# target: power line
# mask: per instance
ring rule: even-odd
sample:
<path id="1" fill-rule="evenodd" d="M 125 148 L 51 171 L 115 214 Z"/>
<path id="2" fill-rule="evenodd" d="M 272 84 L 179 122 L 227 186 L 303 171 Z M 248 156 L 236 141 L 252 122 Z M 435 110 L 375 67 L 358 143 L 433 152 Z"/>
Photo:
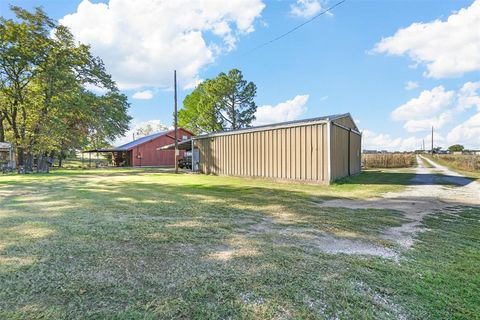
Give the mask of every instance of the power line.
<path id="1" fill-rule="evenodd" d="M 339 6 L 348 0 L 341 0 L 332 6 L 322 11 L 308 20 L 298 25 L 286 32 L 254 48 L 245 54 L 246 55 L 264 47 L 276 41 L 277 41 L 294 32 L 300 28 L 316 19 L 321 16 L 329 12 L 338 6 Z"/>

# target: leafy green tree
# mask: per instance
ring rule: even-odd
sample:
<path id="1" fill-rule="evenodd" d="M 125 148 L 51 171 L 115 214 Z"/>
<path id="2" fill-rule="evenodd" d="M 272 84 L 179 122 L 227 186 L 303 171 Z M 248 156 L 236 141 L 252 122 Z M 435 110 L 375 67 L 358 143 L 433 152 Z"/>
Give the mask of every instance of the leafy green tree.
<path id="1" fill-rule="evenodd" d="M 8 125 L 3 126 L 5 134 L 16 146 L 19 165 L 23 165 L 26 159 L 31 163 L 32 157 L 64 152 L 89 145 L 107 144 L 109 140 L 123 134 L 127 130 L 130 118 L 127 114 L 128 104 L 126 96 L 120 93 L 106 70 L 100 58 L 92 56 L 89 46 L 76 43 L 69 29 L 57 24 L 38 8 L 32 13 L 14 6 L 10 8 L 16 14 L 16 20 L 0 18 L 0 102 L 0 113 Z M 106 93 L 100 96 L 86 90 L 87 85 L 105 89 Z"/>
<path id="2" fill-rule="evenodd" d="M 189 95 L 184 99 L 184 107 L 179 113 L 179 122 L 180 126 L 185 127 L 195 133 L 201 133 L 242 128 L 251 126 L 251 124 L 255 119 L 255 114 L 257 107 L 254 101 L 256 94 L 256 85 L 252 82 L 248 82 L 244 80 L 241 71 L 237 69 L 233 69 L 226 73 L 220 73 L 216 78 L 204 81 Z"/>
<path id="3" fill-rule="evenodd" d="M 183 103 L 184 108 L 179 111 L 178 117 L 179 125 L 187 129 L 196 134 L 205 133 L 224 130 L 224 127 L 221 118 L 219 105 L 215 97 L 213 96 L 206 90 L 212 80 L 207 80 L 200 84 L 199 84 L 195 90 L 185 98 Z"/>
<path id="4" fill-rule="evenodd" d="M 448 151 L 451 152 L 460 152 L 464 150 L 464 146 L 459 144 L 454 144 L 456 145 L 452 145 L 448 147 Z"/>
<path id="5" fill-rule="evenodd" d="M 255 114 L 257 107 L 254 101 L 254 97 L 256 96 L 256 85 L 252 82 L 248 82 L 244 80 L 241 71 L 237 69 L 233 69 L 228 72 L 228 74 L 222 73 L 212 82 L 208 84 L 209 90 L 215 99 L 221 112 L 219 113 L 224 123 L 224 128 L 235 129 L 249 127 L 255 119 Z"/>

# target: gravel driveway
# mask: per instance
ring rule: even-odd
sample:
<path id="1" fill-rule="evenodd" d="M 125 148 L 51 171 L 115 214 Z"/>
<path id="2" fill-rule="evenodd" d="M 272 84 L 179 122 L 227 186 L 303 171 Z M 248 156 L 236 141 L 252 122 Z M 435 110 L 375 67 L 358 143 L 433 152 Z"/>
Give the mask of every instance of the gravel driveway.
<path id="1" fill-rule="evenodd" d="M 446 208 L 452 208 L 464 206 L 480 206 L 480 183 L 468 179 L 461 175 L 422 156 L 417 156 L 417 163 L 416 174 L 411 183 L 403 192 L 385 193 L 382 197 L 362 200 L 340 199 L 331 200 L 323 202 L 318 206 L 357 209 L 387 209 L 401 211 L 408 221 L 400 226 L 388 229 L 383 235 L 385 239 L 396 242 L 400 247 L 408 248 L 412 245 L 415 234 L 422 231 L 422 221 L 425 216 L 442 210 Z M 372 247 L 370 254 L 388 258 L 394 254 L 391 250 L 382 250 Z M 348 253 L 344 246 L 335 249 L 339 252 Z M 432 168 L 426 166 L 425 162 L 429 163 Z M 355 255 L 356 251 L 349 252 Z M 330 247 L 330 251 L 335 250 Z"/>

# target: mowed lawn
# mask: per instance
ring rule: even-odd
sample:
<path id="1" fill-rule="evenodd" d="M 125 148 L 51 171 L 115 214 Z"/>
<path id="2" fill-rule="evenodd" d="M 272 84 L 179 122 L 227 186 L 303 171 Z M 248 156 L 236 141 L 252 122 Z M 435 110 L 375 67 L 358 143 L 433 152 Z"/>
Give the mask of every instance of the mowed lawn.
<path id="1" fill-rule="evenodd" d="M 397 319 L 472 319 L 480 315 L 480 211 L 478 207 L 461 207 L 428 216 L 424 222 L 426 231 L 417 235 L 417 240 L 411 249 L 402 252 L 393 242 L 382 239 L 384 230 L 407 222 L 401 213 L 387 210 L 357 210 L 319 207 L 318 203 L 331 198 L 362 198 L 375 196 L 383 192 L 401 190 L 413 175 L 407 171 L 371 171 L 331 186 L 276 183 L 260 180 L 185 174 L 176 175 L 153 170 L 64 170 L 45 175 L 0 176 L 0 319 L 112 318 L 119 319 L 324 319 L 359 319 L 366 318 Z M 363 241 L 400 251 L 398 259 L 324 252 L 317 243 L 321 236 Z"/>

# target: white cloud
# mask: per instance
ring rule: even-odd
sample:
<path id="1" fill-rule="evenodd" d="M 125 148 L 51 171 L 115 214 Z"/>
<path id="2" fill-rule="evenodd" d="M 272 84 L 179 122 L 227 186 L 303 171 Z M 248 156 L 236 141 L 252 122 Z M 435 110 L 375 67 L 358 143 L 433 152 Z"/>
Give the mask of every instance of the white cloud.
<path id="1" fill-rule="evenodd" d="M 393 138 L 388 134 L 378 133 L 365 129 L 362 133 L 363 144 L 363 148 L 369 150 L 395 150 L 401 143 L 401 138 Z"/>
<path id="2" fill-rule="evenodd" d="M 393 137 L 388 134 L 378 133 L 367 129 L 362 132 L 362 139 L 363 149 L 370 150 L 404 151 L 413 151 L 421 148 L 424 142 L 427 150 L 429 148 L 431 139 L 431 134 L 426 135 L 422 137 L 411 136 L 406 138 Z M 434 136 L 434 146 L 443 146 L 445 140 L 443 136 L 437 133 Z"/>
<path id="3" fill-rule="evenodd" d="M 291 10 L 290 12 L 292 15 L 304 18 L 310 18 L 317 14 L 322 10 L 321 5 L 319 0 L 297 0 L 295 4 L 290 5 Z"/>
<path id="4" fill-rule="evenodd" d="M 138 91 L 133 94 L 132 98 L 135 99 L 144 100 L 148 100 L 153 98 L 153 92 L 150 90 L 146 90 L 142 91 Z"/>
<path id="5" fill-rule="evenodd" d="M 468 148 L 480 149 L 480 111 L 479 111 L 465 122 L 455 127 L 451 130 L 447 136 L 447 141 L 451 144 L 458 143 L 464 145 Z"/>
<path id="6" fill-rule="evenodd" d="M 417 64 L 426 64 L 427 70 L 424 76 L 438 78 L 460 76 L 467 72 L 480 71 L 480 0 L 475 0 L 470 7 L 462 9 L 450 15 L 446 21 L 437 20 L 427 23 L 414 23 L 407 27 L 399 30 L 392 36 L 383 39 L 374 46 L 374 52 L 398 55 L 407 55 Z"/>
<path id="7" fill-rule="evenodd" d="M 432 126 L 436 129 L 440 129 L 453 120 L 453 115 L 451 111 L 446 111 L 437 116 L 427 118 L 418 120 L 409 120 L 404 124 L 404 128 L 409 132 L 418 132 L 431 130 Z"/>
<path id="8" fill-rule="evenodd" d="M 429 90 L 422 91 L 418 98 L 414 98 L 394 110 L 391 115 L 394 120 L 419 120 L 431 116 L 447 107 L 452 105 L 455 96 L 454 91 L 446 91 L 442 85 Z"/>
<path id="9" fill-rule="evenodd" d="M 83 0 L 78 6 L 77 11 L 60 19 L 60 23 L 69 26 L 77 40 L 91 45 L 94 53 L 103 59 L 109 71 L 122 89 L 136 89 L 144 87 L 171 87 L 174 69 L 177 70 L 180 85 L 184 86 L 195 82 L 201 69 L 214 61 L 219 54 L 233 49 L 239 37 L 254 31 L 254 22 L 259 18 L 264 7 L 262 0 L 241 0 L 219 1 L 201 0 L 195 1 L 181 0 L 171 1 L 111 0 L 107 3 L 93 3 L 88 0 Z"/>
<path id="10" fill-rule="evenodd" d="M 309 95 L 298 95 L 294 98 L 280 103 L 274 106 L 270 105 L 266 105 L 258 107 L 255 115 L 256 119 L 253 125 L 261 125 L 280 122 L 296 120 L 306 111 L 306 104 L 309 98 Z"/>
<path id="11" fill-rule="evenodd" d="M 430 131 L 433 126 L 437 130 L 441 129 L 449 124 L 453 124 L 456 118 L 466 110 L 475 107 L 480 113 L 480 81 L 476 82 L 466 82 L 460 89 L 447 91 L 441 86 L 436 87 L 431 90 L 423 90 L 418 97 L 411 100 L 395 109 L 391 114 L 392 119 L 396 121 L 404 121 L 404 127 L 407 132 L 413 132 Z M 456 133 L 452 133 L 451 137 L 459 137 L 461 129 L 470 132 L 471 126 L 467 125 L 458 129 Z"/>
<path id="12" fill-rule="evenodd" d="M 465 83 L 459 91 L 458 98 L 458 104 L 457 109 L 460 111 L 473 107 L 477 107 L 478 111 L 480 111 L 480 96 L 478 92 L 480 89 L 480 81 L 476 82 L 469 82 Z"/>
<path id="13" fill-rule="evenodd" d="M 437 130 L 454 121 L 456 116 L 460 114 L 469 108 L 476 107 L 480 110 L 480 96 L 478 91 L 480 90 L 480 81 L 476 82 L 467 82 L 457 91 L 454 90 L 446 91 L 443 86 L 438 86 L 430 90 L 423 90 L 418 97 L 411 100 L 395 109 L 391 114 L 393 120 L 398 121 L 405 121 L 404 128 L 409 132 L 417 132 L 430 130 L 432 126 Z"/>
<path id="14" fill-rule="evenodd" d="M 405 89 L 408 90 L 412 90 L 418 88 L 418 84 L 417 82 L 409 81 L 408 81 L 405 86 Z"/>

